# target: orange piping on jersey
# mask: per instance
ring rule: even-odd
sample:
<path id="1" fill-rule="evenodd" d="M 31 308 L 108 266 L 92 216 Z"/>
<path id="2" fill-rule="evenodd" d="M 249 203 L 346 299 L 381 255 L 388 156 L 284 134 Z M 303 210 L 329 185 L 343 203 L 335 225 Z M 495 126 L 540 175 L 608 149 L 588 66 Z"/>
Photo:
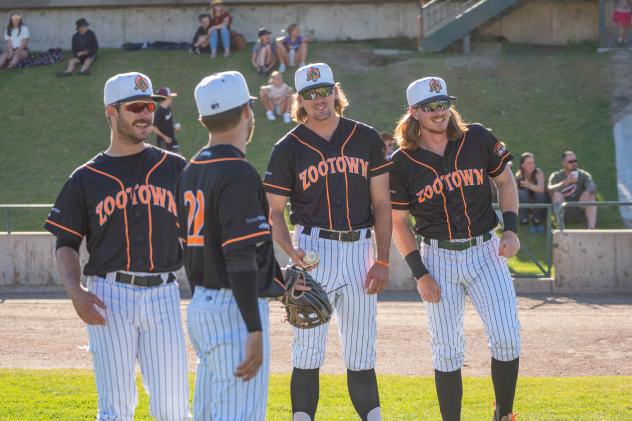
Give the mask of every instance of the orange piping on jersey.
<path id="1" fill-rule="evenodd" d="M 352 228 L 350 221 L 349 210 L 349 197 L 348 178 L 347 171 L 344 172 L 345 184 L 346 207 L 346 213 L 348 224 L 349 229 L 351 232 Z M 357 126 L 356 122 L 351 132 L 343 144 L 341 148 L 341 155 L 344 159 L 345 156 L 344 153 L 344 149 L 350 139 L 355 132 Z"/>
<path id="2" fill-rule="evenodd" d="M 285 290 L 287 289 L 284 283 L 280 281 L 277 277 L 273 277 L 274 282 L 275 282 Z"/>
<path id="3" fill-rule="evenodd" d="M 62 225 L 52 221 L 49 219 L 47 219 L 46 222 L 68 232 L 78 236 L 82 239 L 83 239 L 83 235 L 82 235 L 75 231 Z"/>
<path id="4" fill-rule="evenodd" d="M 127 263 L 126 270 L 130 270 L 131 265 L 130 248 L 128 221 L 126 207 L 123 208 L 124 213 L 125 231 L 126 243 L 127 259 Z M 121 188 L 121 191 L 125 192 L 125 187 L 123 183 L 119 179 L 114 176 L 102 171 L 96 169 L 88 165 L 85 166 L 85 167 L 96 173 L 110 178 L 114 180 L 118 183 Z"/>
<path id="5" fill-rule="evenodd" d="M 391 161 L 389 162 L 388 162 L 382 165 L 372 169 L 369 171 L 374 171 L 378 170 L 387 166 L 393 165 L 393 162 Z"/>
<path id="6" fill-rule="evenodd" d="M 443 192 L 443 187 L 441 193 L 443 200 L 443 204 L 446 221 L 449 233 L 449 239 L 451 240 L 453 239 L 450 224 L 451 226 L 449 215 L 447 209 L 447 200 Z M 437 179 L 441 179 L 435 169 L 430 166 L 418 161 L 413 158 L 404 150 L 400 149 L 402 153 L 408 157 L 412 161 L 431 170 L 435 175 Z"/>
<path id="7" fill-rule="evenodd" d="M 328 206 L 329 224 L 329 229 L 333 229 L 333 225 L 331 213 L 331 209 L 329 193 L 328 184 L 328 176 L 326 172 L 325 176 L 326 186 L 326 193 Z M 306 143 L 293 133 L 289 133 L 296 139 L 305 146 L 313 150 L 321 156 L 322 162 L 327 163 L 322 153 L 317 149 Z"/>
<path id="8" fill-rule="evenodd" d="M 153 256 L 152 235 L 152 221 L 151 204 L 151 200 L 148 200 L 147 206 L 149 222 L 149 246 L 150 268 L 150 273 L 154 268 Z M 167 154 L 163 152 L 163 156 L 161 160 L 153 166 L 147 174 L 146 179 L 146 186 L 149 191 L 149 178 L 153 171 L 165 161 Z"/>
<path id="9" fill-rule="evenodd" d="M 190 161 L 191 164 L 208 164 L 225 161 L 245 161 L 245 159 L 240 157 L 231 157 L 229 158 L 220 158 L 208 160 L 200 161 Z"/>
<path id="10" fill-rule="evenodd" d="M 225 246 L 230 244 L 248 239 L 255 237 L 270 234 L 272 233 L 268 230 L 266 230 L 260 232 L 240 237 L 235 238 L 228 240 L 223 243 L 222 242 L 222 247 L 226 247 Z"/>
<path id="11" fill-rule="evenodd" d="M 464 206 L 464 211 L 466 218 L 468 222 L 468 234 L 469 238 L 472 238 L 471 227 L 471 221 L 469 215 L 468 215 L 466 199 L 465 200 L 464 193 L 463 185 L 464 183 L 462 179 L 460 186 L 461 195 Z M 458 168 L 458 157 L 466 138 L 467 131 L 463 136 L 462 142 L 457 151 L 455 159 L 455 170 L 458 174 L 459 169 Z"/>
<path id="12" fill-rule="evenodd" d="M 392 204 L 401 205 L 408 205 L 411 203 L 407 202 L 399 202 L 391 201 Z"/>
<path id="13" fill-rule="evenodd" d="M 290 192 L 292 191 L 290 190 L 292 189 L 279 186 L 269 183 L 264 182 L 261 184 L 271 187 L 276 188 Z"/>
<path id="14" fill-rule="evenodd" d="M 503 160 L 504 162 L 505 158 L 508 158 L 509 156 L 508 152 L 504 157 L 502 157 L 500 162 L 498 166 L 495 169 L 487 173 L 495 173 L 503 164 Z"/>

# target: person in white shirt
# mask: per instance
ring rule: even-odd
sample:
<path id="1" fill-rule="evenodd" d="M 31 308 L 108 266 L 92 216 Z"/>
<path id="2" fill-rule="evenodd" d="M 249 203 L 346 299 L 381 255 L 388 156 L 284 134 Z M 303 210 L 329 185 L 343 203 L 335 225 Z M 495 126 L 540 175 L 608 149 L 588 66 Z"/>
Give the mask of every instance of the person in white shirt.
<path id="1" fill-rule="evenodd" d="M 0 56 L 0 69 L 5 67 L 10 68 L 16 67 L 18 63 L 28 57 L 28 52 L 29 30 L 23 23 L 22 17 L 19 13 L 13 12 L 10 16 L 6 29 L 4 32 L 4 39 L 6 43 L 4 52 Z"/>
<path id="2" fill-rule="evenodd" d="M 283 80 L 282 74 L 278 71 L 271 72 L 271 76 L 268 85 L 261 86 L 260 91 L 260 99 L 266 110 L 266 116 L 268 120 L 273 121 L 276 119 L 276 115 L 282 116 L 285 123 L 291 123 L 290 111 L 292 99 L 292 89 Z"/>

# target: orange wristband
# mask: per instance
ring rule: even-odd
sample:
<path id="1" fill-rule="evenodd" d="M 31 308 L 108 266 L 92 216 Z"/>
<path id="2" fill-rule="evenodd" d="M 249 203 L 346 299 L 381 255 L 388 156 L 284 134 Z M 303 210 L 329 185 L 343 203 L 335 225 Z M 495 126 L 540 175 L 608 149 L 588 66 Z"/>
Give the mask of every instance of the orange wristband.
<path id="1" fill-rule="evenodd" d="M 382 261 L 380 260 L 376 260 L 375 263 L 386 267 L 389 267 L 389 263 L 387 262 Z"/>

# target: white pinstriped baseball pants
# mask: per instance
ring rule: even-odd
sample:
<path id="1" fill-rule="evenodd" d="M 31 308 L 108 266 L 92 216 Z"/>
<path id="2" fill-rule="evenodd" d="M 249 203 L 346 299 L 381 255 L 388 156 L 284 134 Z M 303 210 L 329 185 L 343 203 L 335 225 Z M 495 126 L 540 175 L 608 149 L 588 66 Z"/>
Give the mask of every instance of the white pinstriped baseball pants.
<path id="1" fill-rule="evenodd" d="M 189 387 L 187 377 L 187 361 L 180 309 L 180 294 L 178 285 L 175 281 L 161 286 L 145 288 L 115 282 L 113 273 L 104 278 L 88 277 L 88 289 L 105 303 L 106 311 L 96 307 L 106 320 L 106 325 L 88 325 L 89 347 L 92 354 L 98 395 L 98 408 L 97 421 L 133 421 L 137 399 L 135 375 L 135 362 L 139 362 L 144 385 L 150 399 L 150 414 L 159 421 L 189 420 Z M 164 279 L 169 275 L 163 274 Z"/>
<path id="2" fill-rule="evenodd" d="M 268 391 L 270 351 L 269 336 L 269 312 L 268 301 L 262 298 L 258 299 L 259 311 L 262 325 L 263 345 L 263 363 L 255 377 L 246 382 L 234 376 L 235 370 L 245 357 L 245 348 L 248 332 L 231 289 L 220 290 L 196 287 L 194 294 L 188 309 L 188 324 L 190 337 L 198 357 L 193 407 L 194 419 L 201 421 L 261 421 L 265 420 Z"/>
<path id="3" fill-rule="evenodd" d="M 438 283 L 441 289 L 441 300 L 437 303 L 424 302 L 430 334 L 434 368 L 440 371 L 449 372 L 459 370 L 463 364 L 465 348 L 464 327 L 463 329 L 465 296 L 469 295 L 474 306 L 484 324 L 492 357 L 500 361 L 510 361 L 519 357 L 521 347 L 516 295 L 506 259 L 498 256 L 499 238 L 492 232 L 492 239 L 483 243 L 482 236 L 478 238 L 478 245 L 463 251 L 454 251 L 437 248 L 434 239 L 431 246 L 422 242 L 421 256 L 430 274 Z"/>
<path id="4" fill-rule="evenodd" d="M 372 238 L 366 239 L 366 229 L 361 230 L 361 239 L 354 242 L 345 242 L 318 238 L 319 228 L 312 228 L 310 235 L 302 234 L 303 226 L 296 225 L 294 233 L 294 241 L 296 246 L 306 251 L 311 250 L 317 252 L 320 258 L 318 266 L 309 273 L 323 286 L 327 293 L 339 327 L 339 331 L 345 364 L 348 369 L 356 371 L 372 369 L 375 365 L 377 328 L 376 324 L 377 302 L 377 294 L 367 294 L 364 289 L 366 274 L 374 263 Z M 329 323 L 308 330 L 293 327 L 292 358 L 293 366 L 302 369 L 313 369 L 321 367 L 324 361 Z"/>

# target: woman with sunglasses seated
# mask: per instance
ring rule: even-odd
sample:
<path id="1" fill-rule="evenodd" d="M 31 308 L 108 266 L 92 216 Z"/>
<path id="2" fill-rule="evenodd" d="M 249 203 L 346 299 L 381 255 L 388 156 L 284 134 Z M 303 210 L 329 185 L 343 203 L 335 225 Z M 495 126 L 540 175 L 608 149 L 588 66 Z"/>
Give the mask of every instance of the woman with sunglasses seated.
<path id="1" fill-rule="evenodd" d="M 515 175 L 519 198 L 519 203 L 534 203 L 536 204 L 548 202 L 548 196 L 546 192 L 546 186 L 544 172 L 536 166 L 534 155 L 530 152 L 526 152 L 521 155 L 519 168 Z M 542 233 L 546 230 L 542 224 L 546 215 L 546 209 L 538 209 L 520 208 L 519 213 L 519 219 L 522 225 L 528 224 L 531 218 L 533 224 L 528 230 L 532 233 Z"/>
<path id="2" fill-rule="evenodd" d="M 557 216 L 562 202 L 587 202 L 596 201 L 596 185 L 590 173 L 577 167 L 578 160 L 573 151 L 567 151 L 563 153 L 561 160 L 562 169 L 552 174 L 549 179 L 548 186 L 555 213 Z M 587 221 L 587 229 L 595 229 L 597 217 L 597 206 L 590 206 L 582 207 L 572 206 L 565 209 L 564 218 L 564 222 L 578 222 Z"/>

